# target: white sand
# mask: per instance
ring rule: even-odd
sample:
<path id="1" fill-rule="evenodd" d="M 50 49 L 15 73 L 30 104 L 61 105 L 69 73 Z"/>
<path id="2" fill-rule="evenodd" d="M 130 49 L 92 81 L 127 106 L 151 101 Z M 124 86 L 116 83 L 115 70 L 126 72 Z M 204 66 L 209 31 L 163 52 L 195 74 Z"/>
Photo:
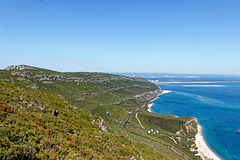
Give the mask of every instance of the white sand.
<path id="1" fill-rule="evenodd" d="M 151 104 L 148 104 L 148 112 L 151 112 L 152 114 L 151 108 L 153 105 L 153 103 L 149 103 Z"/>
<path id="2" fill-rule="evenodd" d="M 221 160 L 221 158 L 220 158 L 209 148 L 204 139 L 202 132 L 202 128 L 200 124 L 198 123 L 197 127 L 198 131 L 198 132 L 195 137 L 196 139 L 196 141 L 195 142 L 198 149 L 197 152 L 198 150 L 198 155 L 201 156 L 202 159 L 205 160 L 206 158 L 216 160 Z"/>
<path id="3" fill-rule="evenodd" d="M 197 122 L 197 119 L 195 119 L 198 125 L 197 126 L 198 132 L 195 137 L 196 139 L 195 143 L 198 149 L 197 152 L 198 150 L 198 155 L 204 160 L 210 159 L 217 160 L 221 160 L 221 158 L 220 158 L 210 149 L 205 141 L 202 133 L 202 129 L 201 125 Z M 148 112 L 152 112 L 151 109 L 152 105 L 153 107 L 153 102 L 148 105 Z M 164 90 L 164 91 L 159 95 L 164 94 L 172 92 L 169 90 Z M 156 98 L 151 101 L 153 101 L 157 99 L 159 97 L 157 96 Z"/>
<path id="4" fill-rule="evenodd" d="M 152 102 L 157 99 L 159 98 L 157 97 L 163 94 L 170 93 L 172 91 L 168 90 L 162 90 L 164 91 L 160 94 L 154 99 L 152 101 L 149 105 L 148 103 L 148 112 L 151 112 L 152 114 L 151 107 L 152 107 L 154 103 Z"/>
<path id="5" fill-rule="evenodd" d="M 162 94 L 164 94 L 172 92 L 171 90 L 163 90 Z"/>

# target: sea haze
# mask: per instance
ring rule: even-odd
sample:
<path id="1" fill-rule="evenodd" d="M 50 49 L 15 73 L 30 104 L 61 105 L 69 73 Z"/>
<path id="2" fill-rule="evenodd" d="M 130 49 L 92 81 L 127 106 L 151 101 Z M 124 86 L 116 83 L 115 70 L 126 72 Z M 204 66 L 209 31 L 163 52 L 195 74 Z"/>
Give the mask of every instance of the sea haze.
<path id="1" fill-rule="evenodd" d="M 188 81 L 201 81 L 205 82 L 212 81 L 240 81 L 240 75 L 218 75 L 200 74 L 182 74 L 164 73 L 113 73 L 116 74 L 129 76 L 143 78 L 153 81 L 179 81 L 183 82 Z"/>
<path id="2" fill-rule="evenodd" d="M 198 122 L 202 125 L 204 137 L 207 143 L 213 150 L 217 154 L 224 159 L 233 160 L 240 160 L 240 151 L 239 147 L 240 141 L 240 133 L 236 132 L 239 127 L 240 129 L 240 87 L 239 76 L 194 75 L 174 74 L 145 74 L 130 74 L 135 76 L 145 78 L 152 81 L 180 81 L 180 83 L 155 83 L 160 86 L 162 90 L 171 90 L 172 92 L 160 95 L 158 99 L 154 101 L 154 105 L 152 107 L 152 112 L 163 114 L 173 114 L 177 116 L 193 116 L 198 118 Z M 183 81 L 188 81 L 188 83 L 183 83 Z M 204 81 L 204 83 L 199 83 L 199 81 Z"/>

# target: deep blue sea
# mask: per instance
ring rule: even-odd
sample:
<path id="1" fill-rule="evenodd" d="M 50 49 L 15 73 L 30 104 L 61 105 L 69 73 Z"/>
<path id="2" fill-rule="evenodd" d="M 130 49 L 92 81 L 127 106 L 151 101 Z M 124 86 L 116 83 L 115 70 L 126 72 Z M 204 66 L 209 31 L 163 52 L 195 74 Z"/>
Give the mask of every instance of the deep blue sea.
<path id="1" fill-rule="evenodd" d="M 158 99 L 154 101 L 154 105 L 152 107 L 152 112 L 163 114 L 173 114 L 177 116 L 193 116 L 198 118 L 198 122 L 202 125 L 204 138 L 211 149 L 223 159 L 230 160 L 240 160 L 240 133 L 236 132 L 239 127 L 240 129 L 240 75 L 222 75 L 184 74 L 162 73 L 117 73 L 115 74 L 144 78 L 153 82 L 164 82 L 162 81 L 172 82 L 177 81 L 182 83 L 160 83 L 158 85 L 164 90 L 171 90 L 172 92 L 160 95 Z M 206 82 L 210 81 L 213 83 L 183 83 L 184 82 L 194 82 L 200 82 L 198 81 Z"/>
<path id="2" fill-rule="evenodd" d="M 198 122 L 202 125 L 203 129 L 203 133 L 206 141 L 211 148 L 221 157 L 228 160 L 240 160 L 240 133 L 237 132 L 237 129 L 240 128 L 240 82 L 214 82 L 212 83 L 162 83 L 158 84 L 162 90 L 171 90 L 172 92 L 160 95 L 158 99 L 154 101 L 154 104 L 152 108 L 152 112 L 163 114 L 173 114 L 177 116 L 193 116 L 198 118 Z"/>

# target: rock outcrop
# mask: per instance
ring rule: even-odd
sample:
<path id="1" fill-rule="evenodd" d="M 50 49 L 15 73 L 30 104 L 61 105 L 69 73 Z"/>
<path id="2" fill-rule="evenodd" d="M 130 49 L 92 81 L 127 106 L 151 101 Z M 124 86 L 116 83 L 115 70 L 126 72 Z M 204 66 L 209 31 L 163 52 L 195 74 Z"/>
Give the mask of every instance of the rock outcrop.
<path id="1" fill-rule="evenodd" d="M 12 65 L 7 67 L 3 70 L 31 70 L 35 68 L 33 68 L 28 66 L 22 65 Z"/>

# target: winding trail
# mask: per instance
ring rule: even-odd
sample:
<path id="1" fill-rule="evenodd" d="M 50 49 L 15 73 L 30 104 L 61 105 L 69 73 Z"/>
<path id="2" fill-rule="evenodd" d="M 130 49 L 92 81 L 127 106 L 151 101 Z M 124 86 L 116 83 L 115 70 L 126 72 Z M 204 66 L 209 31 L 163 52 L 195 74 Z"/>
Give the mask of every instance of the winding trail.
<path id="1" fill-rule="evenodd" d="M 136 118 L 138 121 L 141 127 L 144 128 L 137 116 L 138 116 L 138 113 L 136 113 Z"/>

